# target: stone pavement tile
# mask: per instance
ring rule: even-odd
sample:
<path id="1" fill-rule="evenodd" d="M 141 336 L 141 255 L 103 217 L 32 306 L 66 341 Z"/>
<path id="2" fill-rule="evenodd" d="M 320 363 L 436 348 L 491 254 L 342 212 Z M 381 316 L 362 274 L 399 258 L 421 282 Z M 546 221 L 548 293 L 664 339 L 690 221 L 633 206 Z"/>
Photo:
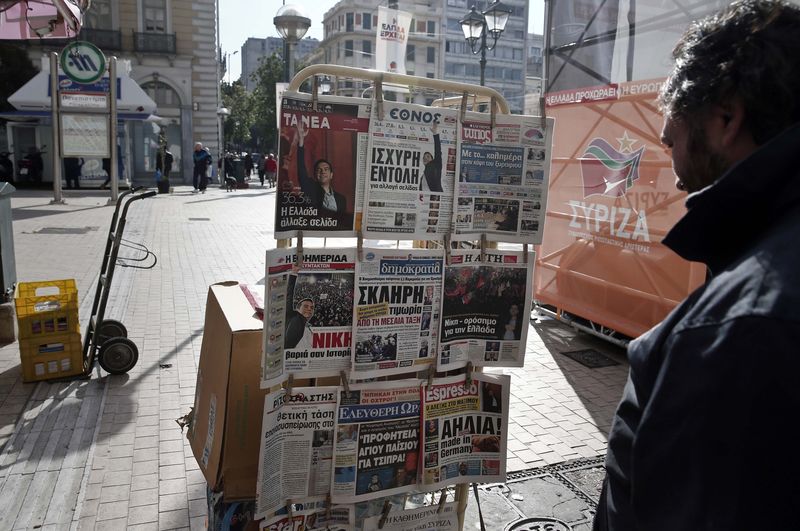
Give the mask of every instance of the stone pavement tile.
<path id="1" fill-rule="evenodd" d="M 133 460 L 134 463 L 143 461 L 147 461 L 158 460 L 158 450 L 157 446 L 155 447 L 150 447 L 139 449 L 134 449 Z"/>
<path id="2" fill-rule="evenodd" d="M 147 436 L 137 435 L 137 436 L 134 442 L 134 452 L 147 448 L 158 448 L 159 439 L 157 435 Z"/>
<path id="3" fill-rule="evenodd" d="M 106 465 L 105 469 L 107 473 L 110 472 L 130 472 L 132 469 L 133 461 L 132 457 L 120 457 L 118 458 L 108 458 L 106 461 Z"/>
<path id="4" fill-rule="evenodd" d="M 199 499 L 189 501 L 189 514 L 190 518 L 198 516 L 207 516 L 207 504 L 206 500 Z"/>
<path id="5" fill-rule="evenodd" d="M 188 513 L 188 509 L 177 510 L 164 512 L 159 512 L 159 517 L 158 521 L 159 525 L 159 530 L 168 530 L 186 527 L 190 526 L 190 522 Z"/>
<path id="6" fill-rule="evenodd" d="M 128 485 L 122 485 L 120 486 L 114 486 L 101 488 L 100 495 L 100 500 L 101 504 L 120 501 L 124 500 L 128 501 L 130 489 Z"/>
<path id="7" fill-rule="evenodd" d="M 96 523 L 96 516 L 92 515 L 93 516 L 81 516 L 78 522 L 77 527 L 78 531 L 94 531 Z"/>
<path id="8" fill-rule="evenodd" d="M 186 458 L 184 453 L 181 449 L 181 451 L 176 451 L 165 453 L 159 453 L 159 464 L 163 466 L 174 465 L 182 464 Z"/>
<path id="9" fill-rule="evenodd" d="M 123 529 L 126 525 L 127 519 L 125 518 L 117 518 L 117 519 L 98 521 L 95 526 L 95 531 L 115 531 Z"/>
<path id="10" fill-rule="evenodd" d="M 135 507 L 145 505 L 157 505 L 159 500 L 158 491 L 158 487 L 154 488 L 150 488 L 139 490 L 132 490 L 129 497 L 129 503 L 130 507 Z"/>
<path id="11" fill-rule="evenodd" d="M 158 525 L 157 521 L 152 523 L 141 524 L 133 525 L 128 525 L 127 531 L 158 531 Z"/>
<path id="12" fill-rule="evenodd" d="M 157 523 L 159 520 L 159 506 L 155 503 L 150 505 L 143 505 L 129 508 L 127 523 L 128 526 L 149 523 Z"/>
<path id="13" fill-rule="evenodd" d="M 186 493 L 187 489 L 186 478 L 177 478 L 179 479 L 159 480 L 159 495 L 169 494 Z"/>
<path id="14" fill-rule="evenodd" d="M 159 460 L 152 460 L 150 461 L 142 461 L 133 463 L 132 472 L 134 477 L 144 475 L 157 474 L 158 470 Z"/>
<path id="15" fill-rule="evenodd" d="M 187 485 L 200 484 L 205 484 L 205 478 L 202 472 L 198 469 L 194 469 L 192 470 L 186 470 L 185 474 Z"/>
<path id="16" fill-rule="evenodd" d="M 132 476 L 130 470 L 126 471 L 106 472 L 102 483 L 103 488 L 114 486 L 126 486 L 130 485 Z"/>
<path id="17" fill-rule="evenodd" d="M 205 483 L 200 484 L 196 484 L 188 485 L 187 492 L 189 501 L 196 500 L 200 499 L 205 500 L 207 495 L 206 490 L 207 488 Z"/>
<path id="18" fill-rule="evenodd" d="M 170 494 L 160 495 L 158 499 L 158 507 L 160 512 L 179 510 L 181 509 L 188 508 L 188 502 L 186 493 L 179 493 L 177 494 Z"/>
<path id="19" fill-rule="evenodd" d="M 127 517 L 128 511 L 128 502 L 127 498 L 121 501 L 115 501 L 107 503 L 101 502 L 98 508 L 97 517 L 97 521 L 110 520 L 122 518 L 123 519 Z M 122 525 L 124 526 L 125 522 L 123 521 Z"/>
<path id="20" fill-rule="evenodd" d="M 205 530 L 207 525 L 207 518 L 204 516 L 199 516 L 191 518 L 191 528 L 190 526 L 191 531 L 198 531 Z"/>

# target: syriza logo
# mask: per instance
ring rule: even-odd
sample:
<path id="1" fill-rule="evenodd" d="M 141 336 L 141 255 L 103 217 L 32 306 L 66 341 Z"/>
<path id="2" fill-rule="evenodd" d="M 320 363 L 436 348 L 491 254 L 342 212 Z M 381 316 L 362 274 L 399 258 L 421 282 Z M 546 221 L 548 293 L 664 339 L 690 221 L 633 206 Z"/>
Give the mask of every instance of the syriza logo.
<path id="1" fill-rule="evenodd" d="M 629 137 L 626 130 L 622 137 L 616 139 L 620 146 L 618 150 L 602 138 L 594 138 L 586 148 L 580 160 L 584 192 L 584 198 L 594 195 L 602 195 L 612 197 L 623 197 L 639 178 L 639 165 L 645 150 L 645 145 L 634 151 L 633 145 L 639 141 Z"/>

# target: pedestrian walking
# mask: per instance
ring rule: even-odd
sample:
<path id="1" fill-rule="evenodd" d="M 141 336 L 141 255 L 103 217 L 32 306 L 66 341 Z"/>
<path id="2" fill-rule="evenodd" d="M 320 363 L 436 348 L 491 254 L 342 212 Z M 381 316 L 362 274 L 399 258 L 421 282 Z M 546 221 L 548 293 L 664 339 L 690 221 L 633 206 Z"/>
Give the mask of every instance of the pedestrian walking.
<path id="1" fill-rule="evenodd" d="M 800 404 L 800 388 L 796 381 L 800 368 L 800 284 L 796 279 L 800 264 L 800 172 L 796 155 L 800 132 L 800 7 L 774 0 L 741 0 L 690 26 L 673 51 L 674 68 L 663 86 L 659 101 L 665 116 L 661 142 L 670 150 L 679 189 L 688 192 L 687 211 L 662 242 L 685 259 L 707 264 L 709 279 L 658 325 L 629 344 L 630 375 L 609 433 L 605 483 L 594 525 L 594 530 L 633 531 L 796 529 L 800 494 L 796 482 L 800 469 L 796 441 L 789 434 Z"/>
<path id="2" fill-rule="evenodd" d="M 81 187 L 79 182 L 82 168 L 85 159 L 76 157 L 65 157 L 63 160 L 66 185 L 67 189 L 73 188 L 78 189 Z"/>
<path id="3" fill-rule="evenodd" d="M 274 154 L 270 153 L 264 163 L 265 171 L 270 188 L 271 187 L 276 185 L 277 167 L 277 162 Z"/>
<path id="4" fill-rule="evenodd" d="M 250 179 L 252 172 L 253 163 L 253 159 L 250 153 L 245 153 L 244 160 L 245 177 L 248 181 Z"/>
<path id="5" fill-rule="evenodd" d="M 204 194 L 207 186 L 207 170 L 212 163 L 212 158 L 209 152 L 203 148 L 202 143 L 198 142 L 194 145 L 193 160 L 193 193 L 197 193 L 201 190 Z"/>

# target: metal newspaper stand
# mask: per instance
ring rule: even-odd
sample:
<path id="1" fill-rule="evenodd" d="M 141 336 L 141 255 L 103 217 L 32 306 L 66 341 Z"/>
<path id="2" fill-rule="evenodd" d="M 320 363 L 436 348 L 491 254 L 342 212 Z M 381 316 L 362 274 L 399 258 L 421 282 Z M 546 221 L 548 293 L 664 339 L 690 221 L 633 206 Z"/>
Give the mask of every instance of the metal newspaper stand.
<path id="1" fill-rule="evenodd" d="M 387 85 L 398 86 L 409 89 L 419 89 L 439 92 L 440 97 L 434 101 L 433 106 L 456 108 L 460 111 L 463 118 L 467 110 L 489 113 L 493 127 L 496 114 L 510 114 L 509 106 L 504 97 L 496 90 L 488 87 L 458 82 L 433 79 L 401 74 L 334 65 L 326 65 L 318 64 L 309 66 L 297 73 L 286 89 L 287 93 L 299 92 L 304 83 L 310 79 L 312 100 L 316 105 L 319 90 L 318 76 L 327 76 L 334 80 L 333 87 L 337 86 L 340 78 L 357 79 L 371 82 L 373 95 L 371 99 L 380 114 L 384 101 L 383 88 Z M 446 238 L 444 242 L 433 240 L 413 240 L 413 248 L 462 248 L 466 247 L 481 248 L 495 247 L 494 242 L 486 242 L 484 237 L 478 242 L 463 241 L 459 242 L 451 242 Z M 469 492 L 469 484 L 459 484 L 454 486 L 459 529 L 464 529 L 464 518 Z M 449 374 L 479 372 L 482 368 L 474 367 L 470 364 L 464 369 L 458 369 L 449 373 L 436 373 L 437 377 Z M 277 248 L 287 248 L 292 246 L 292 239 L 278 239 Z M 303 252 L 303 231 L 299 231 L 296 244 L 299 253 Z M 294 382 L 291 374 L 283 385 L 290 394 Z M 340 384 L 348 389 L 348 375 L 342 371 Z M 360 252 L 362 241 L 360 223 L 356 222 L 358 237 L 358 248 Z M 446 487 L 435 503 L 442 505 L 446 500 Z M 389 511 L 389 504 L 388 499 L 384 506 L 384 521 Z M 429 382 L 434 376 L 435 363 L 428 375 Z M 431 492 L 431 505 L 433 505 L 435 492 Z M 472 484 L 477 499 L 477 484 Z M 327 236 L 323 245 L 327 248 Z"/>

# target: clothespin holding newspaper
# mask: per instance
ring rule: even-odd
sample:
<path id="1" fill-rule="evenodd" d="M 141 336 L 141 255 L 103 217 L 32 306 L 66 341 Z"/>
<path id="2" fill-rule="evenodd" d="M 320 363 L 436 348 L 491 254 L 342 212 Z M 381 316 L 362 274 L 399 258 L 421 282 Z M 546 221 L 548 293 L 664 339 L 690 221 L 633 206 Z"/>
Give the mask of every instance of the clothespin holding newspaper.
<path id="1" fill-rule="evenodd" d="M 462 123 L 464 122 L 468 104 L 468 94 L 466 91 L 462 93 L 462 97 L 460 111 L 460 120 Z"/>
<path id="2" fill-rule="evenodd" d="M 293 374 L 290 373 L 287 380 L 286 385 L 286 396 L 287 400 L 292 396 L 293 384 L 293 378 L 294 380 Z"/>
<path id="3" fill-rule="evenodd" d="M 345 394 L 346 398 L 350 398 L 351 396 L 351 392 L 349 384 L 349 379 L 347 374 L 346 371 L 342 370 L 340 372 L 340 377 L 342 385 L 343 386 L 345 390 Z"/>
<path id="4" fill-rule="evenodd" d="M 326 496 L 326 524 L 329 529 L 331 518 L 332 505 L 332 501 L 330 493 L 329 492 Z"/>
<path id="5" fill-rule="evenodd" d="M 482 264 L 485 261 L 486 255 L 487 240 L 485 232 L 481 234 L 480 243 L 480 256 L 479 260 Z"/>
<path id="6" fill-rule="evenodd" d="M 292 501 L 291 499 L 287 499 L 286 506 L 287 516 L 290 522 L 292 522 L 293 518 L 293 506 Z"/>
<path id="7" fill-rule="evenodd" d="M 296 265 L 298 269 L 302 268 L 303 260 L 303 231 L 298 231 L 296 239 L 297 239 L 296 254 Z"/>
<path id="8" fill-rule="evenodd" d="M 444 235 L 445 262 L 448 267 L 451 263 L 451 236 L 449 233 Z"/>
<path id="9" fill-rule="evenodd" d="M 374 93 L 376 100 L 376 115 L 381 122 L 384 118 L 384 111 L 383 104 L 384 100 L 383 96 L 382 79 L 376 79 L 374 89 Z"/>
<path id="10" fill-rule="evenodd" d="M 468 362 L 465 368 L 465 377 L 466 375 L 465 383 L 465 387 L 469 387 L 472 385 L 473 375 L 473 371 L 474 367 L 472 361 Z"/>
<path id="11" fill-rule="evenodd" d="M 546 102 L 545 97 L 543 94 L 539 99 L 540 121 L 540 125 L 543 130 L 547 129 L 546 128 Z"/>
<path id="12" fill-rule="evenodd" d="M 357 232 L 357 258 L 359 262 L 363 261 L 363 233 L 361 229 L 360 228 Z"/>
<path id="13" fill-rule="evenodd" d="M 447 489 L 446 487 L 442 489 L 440 497 L 438 504 L 437 513 L 438 514 L 442 513 L 444 509 L 447 497 Z"/>
<path id="14" fill-rule="evenodd" d="M 496 98 L 492 95 L 490 103 L 491 108 L 490 109 L 490 126 L 491 130 L 494 130 L 496 121 L 496 112 L 498 107 Z"/>
<path id="15" fill-rule="evenodd" d="M 529 248 L 527 243 L 523 243 L 523 263 L 527 265 L 528 261 Z"/>
<path id="16" fill-rule="evenodd" d="M 428 369 L 427 380 L 427 387 L 429 387 L 432 385 L 436 370 L 435 363 L 431 363 L 431 364 Z"/>
<path id="17" fill-rule="evenodd" d="M 391 502 L 387 499 L 384 504 L 380 520 L 379 519 L 378 528 L 383 529 L 391 509 Z"/>

